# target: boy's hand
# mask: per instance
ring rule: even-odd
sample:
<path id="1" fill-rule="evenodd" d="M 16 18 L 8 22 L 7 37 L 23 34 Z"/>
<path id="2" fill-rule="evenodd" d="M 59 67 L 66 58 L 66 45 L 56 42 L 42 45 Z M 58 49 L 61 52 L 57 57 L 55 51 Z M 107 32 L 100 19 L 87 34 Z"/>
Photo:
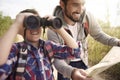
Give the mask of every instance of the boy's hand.
<path id="1" fill-rule="evenodd" d="M 51 30 L 56 31 L 56 30 L 61 28 L 62 26 L 62 22 L 60 18 L 53 16 L 48 16 L 48 15 L 43 18 L 45 18 L 52 23 L 52 26 L 49 26 L 49 27 Z"/>
<path id="2" fill-rule="evenodd" d="M 18 28 L 18 34 L 23 34 L 25 28 L 23 24 L 25 16 L 26 17 L 31 15 L 35 15 L 31 13 L 19 13 L 16 17 L 15 22 L 14 20 L 14 25 L 15 23 L 17 30 Z"/>

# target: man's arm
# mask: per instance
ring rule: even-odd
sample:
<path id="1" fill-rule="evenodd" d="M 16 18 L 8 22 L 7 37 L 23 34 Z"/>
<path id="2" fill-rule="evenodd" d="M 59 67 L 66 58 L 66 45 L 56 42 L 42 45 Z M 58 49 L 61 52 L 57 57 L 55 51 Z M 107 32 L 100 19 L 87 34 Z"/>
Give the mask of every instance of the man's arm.
<path id="1" fill-rule="evenodd" d="M 89 23 L 89 32 L 92 37 L 96 40 L 106 45 L 114 46 L 118 46 L 120 42 L 120 40 L 114 37 L 110 36 L 104 32 L 95 18 L 91 13 L 87 12 L 88 19 Z"/>
<path id="2" fill-rule="evenodd" d="M 68 65 L 64 60 L 55 59 L 54 61 L 55 67 L 60 73 L 64 75 L 64 77 L 71 78 L 73 80 L 93 80 L 91 76 L 90 78 L 87 73 L 86 73 L 84 69 L 80 69 L 74 68 L 73 67 Z M 58 62 L 59 62 L 59 63 L 58 64 Z M 61 63 L 61 64 L 60 65 L 60 63 Z M 57 67 L 56 68 L 56 66 L 57 66 Z"/>
<path id="3" fill-rule="evenodd" d="M 63 77 L 71 78 L 71 75 L 72 71 L 76 68 L 74 68 L 71 66 L 67 64 L 68 63 L 64 61 L 66 60 L 57 59 L 56 60 L 55 58 L 53 63 L 58 72 L 62 74 L 63 75 L 65 76 Z M 61 63 L 61 64 L 60 65 L 60 63 Z"/>

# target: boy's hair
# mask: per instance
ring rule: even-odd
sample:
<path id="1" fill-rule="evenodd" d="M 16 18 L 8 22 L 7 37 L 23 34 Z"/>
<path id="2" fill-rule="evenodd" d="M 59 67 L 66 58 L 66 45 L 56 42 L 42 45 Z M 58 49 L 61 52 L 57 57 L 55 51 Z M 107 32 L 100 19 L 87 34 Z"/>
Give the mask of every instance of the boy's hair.
<path id="1" fill-rule="evenodd" d="M 26 9 L 19 12 L 22 13 L 31 13 L 39 16 L 39 13 L 34 9 Z M 23 38 L 25 39 L 26 33 L 26 29 L 25 27 L 24 32 Z"/>
<path id="2" fill-rule="evenodd" d="M 21 13 L 30 13 L 37 14 L 38 16 L 38 12 L 34 9 L 26 9 L 20 12 Z"/>

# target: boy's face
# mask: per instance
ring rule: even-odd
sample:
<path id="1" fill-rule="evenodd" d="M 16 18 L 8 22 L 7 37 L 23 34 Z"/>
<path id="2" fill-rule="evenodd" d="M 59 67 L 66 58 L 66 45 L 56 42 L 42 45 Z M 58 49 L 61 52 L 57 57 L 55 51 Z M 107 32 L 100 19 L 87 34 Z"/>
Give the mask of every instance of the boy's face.
<path id="1" fill-rule="evenodd" d="M 28 42 L 33 43 L 38 42 L 40 38 L 42 30 L 41 26 L 40 28 L 36 29 L 27 29 L 26 32 L 26 38 Z"/>

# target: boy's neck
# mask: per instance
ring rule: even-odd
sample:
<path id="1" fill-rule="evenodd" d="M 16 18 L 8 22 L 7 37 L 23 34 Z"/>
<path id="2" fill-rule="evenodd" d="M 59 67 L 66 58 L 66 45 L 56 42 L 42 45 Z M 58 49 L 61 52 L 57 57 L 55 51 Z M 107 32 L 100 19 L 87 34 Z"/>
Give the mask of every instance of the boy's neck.
<path id="1" fill-rule="evenodd" d="M 36 43 L 32 43 L 33 46 L 38 49 L 39 45 L 39 42 L 34 42 Z"/>
<path id="2" fill-rule="evenodd" d="M 39 45 L 39 41 L 34 42 L 28 41 L 26 42 L 30 44 L 33 46 L 38 49 Z"/>

